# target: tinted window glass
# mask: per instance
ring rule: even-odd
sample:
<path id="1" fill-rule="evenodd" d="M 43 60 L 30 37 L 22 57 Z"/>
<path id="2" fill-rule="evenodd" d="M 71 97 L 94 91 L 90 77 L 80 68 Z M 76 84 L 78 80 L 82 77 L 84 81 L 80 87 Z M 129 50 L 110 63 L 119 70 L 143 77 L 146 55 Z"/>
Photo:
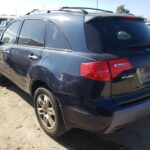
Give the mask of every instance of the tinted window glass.
<path id="1" fill-rule="evenodd" d="M 63 34 L 60 30 L 54 23 L 50 22 L 48 22 L 46 37 L 46 44 L 45 42 L 46 47 L 55 48 L 68 49 L 69 47 L 64 35 Z"/>
<path id="2" fill-rule="evenodd" d="M 17 21 L 17 22 L 12 23 L 6 30 L 3 35 L 2 42 L 5 44 L 14 44 L 16 40 L 17 34 L 19 30 L 20 24 L 21 26 L 21 21 Z"/>
<path id="3" fill-rule="evenodd" d="M 95 19 L 91 21 L 86 24 L 86 30 L 87 44 L 90 50 L 95 51 L 101 51 L 103 50 L 110 51 L 122 50 L 127 49 L 130 45 L 143 44 L 150 44 L 150 31 L 146 25 L 141 21 L 136 20 L 118 19 L 120 18 L 116 19 L 112 18 L 114 19 L 106 19 L 102 20 L 98 19 Z"/>
<path id="4" fill-rule="evenodd" d="M 24 23 L 22 28 L 21 31 L 19 39 L 18 44 L 23 45 L 39 46 L 43 46 L 44 40 L 44 32 L 45 28 L 44 21 L 40 20 L 26 20 Z"/>

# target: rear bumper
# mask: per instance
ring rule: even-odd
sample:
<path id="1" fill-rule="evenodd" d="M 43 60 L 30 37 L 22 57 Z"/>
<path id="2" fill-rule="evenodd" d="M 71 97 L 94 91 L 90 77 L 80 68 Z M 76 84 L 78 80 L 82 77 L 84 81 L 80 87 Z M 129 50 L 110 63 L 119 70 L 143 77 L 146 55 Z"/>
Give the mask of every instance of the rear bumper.
<path id="1" fill-rule="evenodd" d="M 111 109 L 111 115 L 102 115 L 102 114 L 96 115 L 87 111 L 76 108 L 70 107 L 66 107 L 64 110 L 65 117 L 67 121 L 72 127 L 79 128 L 93 132 L 102 132 L 106 134 L 112 133 L 113 132 L 123 127 L 127 124 L 134 122 L 134 121 L 146 116 L 150 115 L 150 99 L 146 99 L 139 103 L 133 104 L 115 109 L 114 108 L 113 113 Z M 110 114 L 110 111 L 109 113 L 105 112 L 107 113 L 102 113 L 105 114 Z"/>
<path id="2" fill-rule="evenodd" d="M 134 121 L 146 116 L 150 115 L 150 99 L 147 99 L 147 100 L 141 103 L 130 106 L 126 108 L 120 110 L 114 113 L 114 115 L 110 125 L 109 126 L 105 131 L 104 133 L 108 134 L 109 133 L 113 132 L 117 130 L 123 126 L 129 123 L 134 122 Z"/>
<path id="3" fill-rule="evenodd" d="M 96 116 L 91 113 L 89 113 L 89 112 L 78 108 L 70 107 L 65 107 L 63 111 L 64 111 L 63 113 L 64 115 L 65 123 L 67 126 L 67 128 L 78 128 L 86 130 L 92 132 L 101 132 L 105 129 L 107 128 L 110 123 L 110 119 L 103 116 Z"/>

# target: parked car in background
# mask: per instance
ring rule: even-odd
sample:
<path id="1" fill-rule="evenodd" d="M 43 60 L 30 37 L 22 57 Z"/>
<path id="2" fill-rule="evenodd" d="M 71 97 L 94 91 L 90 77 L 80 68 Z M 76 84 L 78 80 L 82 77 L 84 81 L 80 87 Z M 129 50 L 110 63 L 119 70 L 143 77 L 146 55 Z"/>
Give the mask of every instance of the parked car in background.
<path id="1" fill-rule="evenodd" d="M 17 17 L 15 16 L 1 15 L 0 16 L 0 37 L 3 31 L 9 23 L 11 21 L 15 19 Z"/>
<path id="2" fill-rule="evenodd" d="M 146 24 L 149 28 L 150 30 L 150 23 L 146 23 Z"/>
<path id="3" fill-rule="evenodd" d="M 98 9 L 78 7 L 64 7 L 59 10 L 51 11 L 47 11 L 36 13 L 29 13 L 25 16 L 17 19 L 9 24 L 2 36 L 0 48 L 0 74 L 6 77 L 25 91 L 34 97 L 35 111 L 38 121 L 45 132 L 51 136 L 56 137 L 61 135 L 72 128 L 79 128 L 93 132 L 99 133 L 100 132 L 108 134 L 124 127 L 136 120 L 145 116 L 150 115 L 150 31 L 145 24 L 143 19 L 132 15 L 124 14 L 117 14 L 107 11 Z M 95 12 L 91 12 L 87 10 L 95 10 Z"/>
<path id="4" fill-rule="evenodd" d="M 2 20 L 0 24 L 0 36 L 7 25 L 8 25 L 9 21 L 7 20 Z"/>

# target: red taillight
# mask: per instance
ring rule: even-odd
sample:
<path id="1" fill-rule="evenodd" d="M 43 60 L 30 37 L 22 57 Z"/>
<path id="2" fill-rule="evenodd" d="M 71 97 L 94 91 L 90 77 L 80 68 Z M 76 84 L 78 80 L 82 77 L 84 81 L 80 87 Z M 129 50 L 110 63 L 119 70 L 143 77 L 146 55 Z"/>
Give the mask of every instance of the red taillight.
<path id="1" fill-rule="evenodd" d="M 100 61 L 98 62 L 92 62 L 86 63 L 82 63 L 80 69 L 80 75 L 83 77 L 96 80 L 109 81 L 111 80 L 110 72 L 108 64 L 106 61 Z"/>
<path id="2" fill-rule="evenodd" d="M 129 59 L 115 59 L 117 60 L 113 60 L 109 61 L 109 67 L 110 65 L 112 79 L 116 78 L 118 75 L 124 71 L 132 69 L 133 67 L 129 61 L 127 60 Z"/>
<path id="3" fill-rule="evenodd" d="M 115 78 L 122 72 L 126 70 L 131 70 L 129 69 L 133 68 L 130 62 L 126 59 L 114 59 L 116 60 L 106 61 L 90 62 L 86 63 L 82 63 L 80 67 L 80 75 L 83 77 L 95 80 L 104 81 L 110 81 Z"/>

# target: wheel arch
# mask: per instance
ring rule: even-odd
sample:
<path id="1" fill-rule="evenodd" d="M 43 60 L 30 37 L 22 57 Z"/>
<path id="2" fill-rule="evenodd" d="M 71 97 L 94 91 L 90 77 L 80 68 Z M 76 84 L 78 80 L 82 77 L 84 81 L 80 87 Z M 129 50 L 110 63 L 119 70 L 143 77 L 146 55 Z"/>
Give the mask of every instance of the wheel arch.
<path id="1" fill-rule="evenodd" d="M 48 88 L 51 92 L 51 90 L 45 82 L 41 80 L 36 80 L 34 81 L 30 84 L 30 93 L 33 97 L 34 95 L 34 94 L 37 88 L 42 87 Z"/>
<path id="2" fill-rule="evenodd" d="M 55 96 L 56 96 L 56 101 L 58 105 L 63 118 L 63 119 L 66 129 L 69 129 L 68 125 L 67 125 L 63 110 L 60 100 L 59 100 L 55 94 L 55 92 L 53 92 L 53 91 L 45 82 L 40 80 L 37 80 L 33 82 L 32 83 L 30 87 L 30 93 L 33 97 L 34 95 L 34 94 L 37 88 L 41 87 L 48 88 L 46 89 L 50 90 L 50 93 L 51 91 L 54 95 Z"/>

